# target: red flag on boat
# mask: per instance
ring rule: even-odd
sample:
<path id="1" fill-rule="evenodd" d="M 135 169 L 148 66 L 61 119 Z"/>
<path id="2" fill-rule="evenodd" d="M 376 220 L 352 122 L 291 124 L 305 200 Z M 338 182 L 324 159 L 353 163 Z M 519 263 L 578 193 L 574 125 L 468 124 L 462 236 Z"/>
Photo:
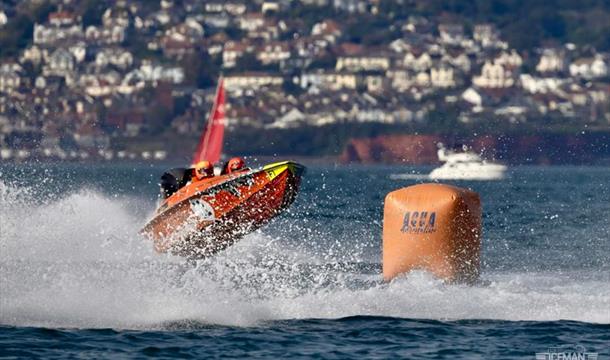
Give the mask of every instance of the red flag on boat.
<path id="1" fill-rule="evenodd" d="M 194 154 L 192 164 L 197 164 L 198 162 L 206 160 L 212 163 L 217 163 L 220 159 L 222 151 L 224 134 L 225 118 L 224 108 L 225 106 L 225 93 L 224 89 L 223 78 L 221 77 L 219 81 L 212 110 L 206 126 L 203 132 L 198 145 Z"/>

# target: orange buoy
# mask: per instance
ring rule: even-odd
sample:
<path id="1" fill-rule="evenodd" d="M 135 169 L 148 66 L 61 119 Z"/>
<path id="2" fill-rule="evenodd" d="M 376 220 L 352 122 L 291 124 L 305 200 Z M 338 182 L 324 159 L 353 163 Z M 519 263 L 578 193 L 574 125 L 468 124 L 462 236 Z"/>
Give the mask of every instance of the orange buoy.
<path id="1" fill-rule="evenodd" d="M 450 282 L 472 282 L 478 278 L 480 262 L 481 214 L 481 202 L 478 194 L 469 190 L 442 184 L 420 184 L 397 190 L 388 194 L 385 199 L 383 227 L 383 275 L 386 282 L 401 274 L 416 269 L 422 269 Z"/>

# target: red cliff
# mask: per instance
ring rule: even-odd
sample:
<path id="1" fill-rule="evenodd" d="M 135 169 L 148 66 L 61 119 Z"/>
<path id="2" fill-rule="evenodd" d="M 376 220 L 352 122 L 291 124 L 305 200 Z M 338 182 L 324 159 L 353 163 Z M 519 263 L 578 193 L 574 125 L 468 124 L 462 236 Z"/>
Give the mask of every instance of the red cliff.
<path id="1" fill-rule="evenodd" d="M 387 135 L 370 138 L 350 139 L 341 156 L 341 162 L 382 163 L 399 163 L 417 165 L 438 163 L 437 154 L 437 143 L 441 142 L 449 146 L 457 144 L 464 144 L 469 146 L 475 151 L 490 159 L 496 159 L 515 164 L 576 164 L 591 163 L 607 161 L 610 157 L 610 135 L 606 133 L 593 133 L 581 135 L 549 135 L 479 136 L 468 138 L 460 138 L 448 136 L 432 135 Z"/>

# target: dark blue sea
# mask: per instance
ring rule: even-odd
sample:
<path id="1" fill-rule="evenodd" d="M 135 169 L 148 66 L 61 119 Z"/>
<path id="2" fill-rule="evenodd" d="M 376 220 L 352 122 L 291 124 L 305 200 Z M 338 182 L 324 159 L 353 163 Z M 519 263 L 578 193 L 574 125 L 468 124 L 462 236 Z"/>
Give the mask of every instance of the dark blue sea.
<path id="1" fill-rule="evenodd" d="M 152 245 L 137 232 L 154 211 L 157 199 L 157 178 L 165 168 L 159 165 L 109 164 L 39 164 L 0 165 L 0 358 L 376 358 L 537 359 L 566 353 L 597 354 L 599 359 L 610 359 L 610 167 L 517 167 L 510 170 L 508 178 L 499 181 L 451 183 L 479 192 L 483 203 L 482 277 L 476 285 L 447 284 L 423 272 L 414 272 L 386 283 L 381 280 L 381 226 L 383 199 L 388 191 L 426 181 L 417 175 L 427 173 L 431 168 L 372 166 L 309 166 L 299 197 L 287 213 L 214 258 L 195 262 L 153 252 Z"/>

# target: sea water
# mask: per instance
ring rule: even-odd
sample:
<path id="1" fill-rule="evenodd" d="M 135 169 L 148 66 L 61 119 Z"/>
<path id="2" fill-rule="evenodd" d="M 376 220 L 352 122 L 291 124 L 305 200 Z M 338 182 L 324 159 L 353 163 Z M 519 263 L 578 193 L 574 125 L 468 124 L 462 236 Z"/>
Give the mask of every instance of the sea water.
<path id="1" fill-rule="evenodd" d="M 381 280 L 381 226 L 383 199 L 388 191 L 426 181 L 419 177 L 399 174 L 425 173 L 431 169 L 381 166 L 310 167 L 304 178 L 300 195 L 287 213 L 213 258 L 195 262 L 153 252 L 151 244 L 137 233 L 153 212 L 157 201 L 157 178 L 164 168 L 157 165 L 20 164 L 0 166 L 0 357 L 84 358 L 155 357 L 200 358 L 220 357 L 421 358 L 526 358 L 567 348 L 599 354 L 599 359 L 610 357 L 610 167 L 519 167 L 511 169 L 506 180 L 482 182 L 449 182 L 479 192 L 483 205 L 482 280 L 473 286 L 447 284 L 423 272 L 415 272 L 386 283 Z"/>

